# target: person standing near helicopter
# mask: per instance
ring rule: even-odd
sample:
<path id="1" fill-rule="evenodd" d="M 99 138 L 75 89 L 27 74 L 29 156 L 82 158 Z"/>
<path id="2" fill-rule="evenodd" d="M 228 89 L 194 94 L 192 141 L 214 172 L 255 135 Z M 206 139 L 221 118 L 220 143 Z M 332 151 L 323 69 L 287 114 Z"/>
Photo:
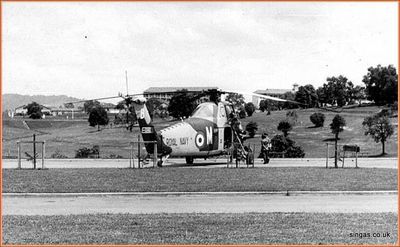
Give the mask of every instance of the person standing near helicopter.
<path id="1" fill-rule="evenodd" d="M 269 153 L 272 147 L 271 139 L 269 138 L 267 133 L 263 133 L 261 137 L 261 156 L 264 162 L 264 164 L 268 164 L 269 162 Z"/>

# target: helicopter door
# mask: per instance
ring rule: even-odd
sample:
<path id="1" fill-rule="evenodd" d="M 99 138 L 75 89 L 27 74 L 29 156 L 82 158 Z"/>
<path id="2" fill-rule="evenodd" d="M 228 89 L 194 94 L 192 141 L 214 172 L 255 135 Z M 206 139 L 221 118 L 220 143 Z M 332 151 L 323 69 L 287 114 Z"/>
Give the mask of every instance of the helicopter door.
<path id="1" fill-rule="evenodd" d="M 218 131 L 218 150 L 223 150 L 225 145 L 225 127 L 227 120 L 226 112 L 224 104 L 220 102 L 218 105 L 218 117 L 217 121 Z"/>
<path id="2" fill-rule="evenodd" d="M 230 127 L 225 127 L 224 130 L 224 149 L 229 148 L 232 144 L 232 128 Z"/>

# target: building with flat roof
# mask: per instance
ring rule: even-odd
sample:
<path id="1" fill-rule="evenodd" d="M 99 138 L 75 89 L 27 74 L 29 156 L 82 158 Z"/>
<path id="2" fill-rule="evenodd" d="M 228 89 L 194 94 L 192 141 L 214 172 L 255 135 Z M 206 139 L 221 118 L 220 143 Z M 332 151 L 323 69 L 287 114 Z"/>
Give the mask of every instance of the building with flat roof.
<path id="1" fill-rule="evenodd" d="M 143 92 L 143 94 L 146 99 L 155 98 L 156 98 L 162 101 L 168 101 L 173 97 L 175 92 L 181 90 L 185 89 L 191 92 L 196 92 L 200 93 L 200 92 L 212 89 L 218 89 L 218 87 L 150 87 Z"/>

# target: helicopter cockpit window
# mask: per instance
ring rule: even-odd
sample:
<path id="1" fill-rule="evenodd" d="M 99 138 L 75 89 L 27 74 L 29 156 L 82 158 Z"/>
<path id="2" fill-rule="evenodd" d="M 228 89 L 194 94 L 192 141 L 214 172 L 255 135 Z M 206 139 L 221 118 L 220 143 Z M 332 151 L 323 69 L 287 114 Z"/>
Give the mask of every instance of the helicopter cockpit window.
<path id="1" fill-rule="evenodd" d="M 203 118 L 208 117 L 213 117 L 217 110 L 217 105 L 213 104 L 214 103 L 210 103 L 208 104 L 203 104 L 199 105 L 193 113 L 192 116 L 193 117 Z"/>

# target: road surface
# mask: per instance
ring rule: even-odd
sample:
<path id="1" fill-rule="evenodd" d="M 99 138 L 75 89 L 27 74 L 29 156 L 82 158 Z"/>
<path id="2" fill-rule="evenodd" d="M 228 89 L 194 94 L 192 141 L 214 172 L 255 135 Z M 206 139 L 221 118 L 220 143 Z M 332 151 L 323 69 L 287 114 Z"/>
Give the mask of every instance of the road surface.
<path id="1" fill-rule="evenodd" d="M 11 196 L 3 195 L 3 215 L 59 215 L 80 214 L 113 213 L 149 214 L 154 213 L 220 213 L 273 212 L 302 212 L 349 213 L 364 213 L 397 212 L 397 193 L 341 194 L 320 194 L 316 193 L 287 195 L 283 194 L 220 194 L 203 194 L 195 195 L 191 194 L 147 195 L 105 195 L 79 196 L 75 195 L 51 196 Z"/>
<path id="2" fill-rule="evenodd" d="M 129 167 L 129 159 L 45 159 L 45 168 L 121 168 L 125 168 Z M 271 167 L 326 167 L 326 158 L 312 158 L 294 159 L 284 158 L 280 159 L 276 158 L 277 159 L 271 159 L 270 163 L 267 165 L 262 164 L 261 159 L 255 159 L 255 167 L 262 167 L 266 166 Z M 182 167 L 213 168 L 218 167 L 226 167 L 226 159 L 220 159 L 210 159 L 206 160 L 202 159 L 196 159 L 194 165 L 186 165 L 184 159 L 168 159 L 166 164 L 163 166 Z M 386 168 L 397 169 L 397 158 L 358 158 L 358 166 L 362 168 Z M 18 168 L 18 162 L 14 159 L 2 159 L 2 168 Z M 347 158 L 345 161 L 345 167 L 355 167 L 354 159 Z M 32 162 L 30 162 L 25 160 L 21 163 L 23 168 L 33 168 Z M 333 159 L 329 159 L 328 166 L 333 167 Z M 41 166 L 41 159 L 37 163 L 39 168 Z M 152 166 L 151 162 L 146 166 Z M 343 164 L 339 161 L 339 167 Z M 137 160 L 135 160 L 135 165 L 137 165 Z M 241 166 L 245 166 L 243 163 Z"/>

